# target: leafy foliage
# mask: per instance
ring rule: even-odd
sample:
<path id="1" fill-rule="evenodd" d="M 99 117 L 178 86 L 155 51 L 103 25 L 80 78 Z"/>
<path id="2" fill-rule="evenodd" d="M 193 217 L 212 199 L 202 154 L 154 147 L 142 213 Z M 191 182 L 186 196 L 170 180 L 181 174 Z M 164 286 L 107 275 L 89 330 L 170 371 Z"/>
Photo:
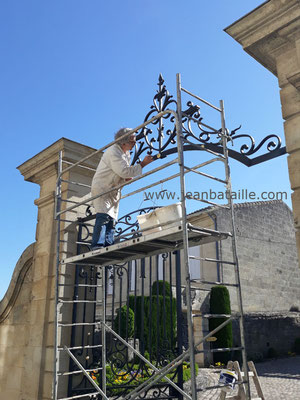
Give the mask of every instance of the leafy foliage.
<path id="1" fill-rule="evenodd" d="M 108 364 L 106 367 L 107 389 L 109 395 L 119 395 L 123 394 L 128 393 L 155 373 L 149 366 L 145 365 L 141 368 L 141 364 L 134 364 L 130 372 L 122 370 L 117 371 L 112 369 Z M 187 362 L 183 362 L 182 366 L 183 370 L 183 381 L 185 382 L 189 380 L 191 376 L 190 364 Z M 90 375 L 95 382 L 99 385 L 101 378 L 100 374 L 93 370 Z M 175 370 L 166 375 L 169 378 L 173 378 Z M 198 373 L 199 366 L 195 364 L 196 376 Z M 162 378 L 160 382 L 166 382 L 165 378 Z M 174 382 L 177 383 L 177 375 L 174 380 Z"/>

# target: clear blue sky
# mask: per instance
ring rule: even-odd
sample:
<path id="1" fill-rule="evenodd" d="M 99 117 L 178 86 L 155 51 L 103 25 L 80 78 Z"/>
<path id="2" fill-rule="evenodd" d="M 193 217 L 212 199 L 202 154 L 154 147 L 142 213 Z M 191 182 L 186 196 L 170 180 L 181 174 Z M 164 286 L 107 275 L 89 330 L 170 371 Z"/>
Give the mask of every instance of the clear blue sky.
<path id="1" fill-rule="evenodd" d="M 242 132 L 252 134 L 258 141 L 268 134 L 275 133 L 284 136 L 277 79 L 247 54 L 223 29 L 262 3 L 262 0 L 213 0 L 209 1 L 149 0 L 108 1 L 98 0 L 2 0 L 0 6 L 0 45 L 1 57 L 0 89 L 1 179 L 2 183 L 1 200 L 2 219 L 1 240 L 2 255 L 1 262 L 0 299 L 6 291 L 15 265 L 23 250 L 35 240 L 37 210 L 33 202 L 39 195 L 39 186 L 24 181 L 16 167 L 63 136 L 98 149 L 110 141 L 113 133 L 121 126 L 138 126 L 148 111 L 154 94 L 159 73 L 163 74 L 168 89 L 175 95 L 175 80 L 177 71 L 181 73 L 184 87 L 217 104 L 220 98 L 225 100 L 227 124 L 230 129 L 243 125 Z M 281 157 L 262 166 L 250 168 L 232 162 L 234 189 L 247 188 L 251 190 L 289 191 L 286 157 Z"/>

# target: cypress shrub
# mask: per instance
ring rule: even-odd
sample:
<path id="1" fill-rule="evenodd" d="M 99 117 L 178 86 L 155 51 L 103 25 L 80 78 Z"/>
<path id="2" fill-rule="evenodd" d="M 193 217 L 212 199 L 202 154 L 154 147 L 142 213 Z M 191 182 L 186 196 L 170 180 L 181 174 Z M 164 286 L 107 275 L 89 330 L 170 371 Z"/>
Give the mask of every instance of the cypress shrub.
<path id="1" fill-rule="evenodd" d="M 135 316 L 133 311 L 129 306 L 127 312 L 127 305 L 125 305 L 123 306 L 117 310 L 116 316 L 114 320 L 114 330 L 124 339 L 132 337 L 134 333 L 134 322 Z"/>
<path id="2" fill-rule="evenodd" d="M 210 314 L 231 314 L 230 297 L 228 289 L 224 286 L 216 286 L 211 289 L 210 302 Z M 218 339 L 212 343 L 213 348 L 222 348 L 233 347 L 232 323 L 230 322 L 223 328 L 214 335 Z M 220 362 L 226 364 L 230 360 L 231 352 L 219 352 L 213 353 L 214 362 Z M 211 318 L 209 321 L 209 330 L 211 331 L 216 328 L 222 323 L 229 318 Z"/>
<path id="3" fill-rule="evenodd" d="M 155 295 L 167 296 L 172 297 L 172 292 L 170 283 L 166 281 L 160 280 L 159 281 L 155 281 L 152 285 L 152 294 Z"/>
<path id="4" fill-rule="evenodd" d="M 134 309 L 135 321 L 135 335 L 143 344 L 144 349 L 153 354 L 159 350 L 168 348 L 171 349 L 176 345 L 176 300 L 171 298 L 170 296 L 166 297 L 154 295 L 150 297 L 148 296 L 129 296 L 129 302 L 130 308 Z M 142 310 L 142 304 L 144 305 Z"/>

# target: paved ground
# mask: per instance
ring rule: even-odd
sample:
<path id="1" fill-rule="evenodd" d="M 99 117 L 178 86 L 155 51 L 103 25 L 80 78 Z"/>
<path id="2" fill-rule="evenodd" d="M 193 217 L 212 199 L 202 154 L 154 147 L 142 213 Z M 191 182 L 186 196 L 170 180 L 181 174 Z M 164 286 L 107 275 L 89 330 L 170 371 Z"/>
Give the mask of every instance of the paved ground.
<path id="1" fill-rule="evenodd" d="M 292 357 L 279 359 L 256 363 L 256 367 L 259 377 L 264 395 L 266 400 L 300 400 L 300 356 Z M 202 376 L 199 380 L 199 386 L 203 384 L 211 386 L 217 384 L 219 373 L 216 371 L 209 369 L 201 369 Z M 203 393 L 201 391 L 198 396 L 198 400 L 219 400 L 220 390 L 214 389 Z M 252 397 L 256 397 L 256 393 L 253 385 L 251 383 Z"/>

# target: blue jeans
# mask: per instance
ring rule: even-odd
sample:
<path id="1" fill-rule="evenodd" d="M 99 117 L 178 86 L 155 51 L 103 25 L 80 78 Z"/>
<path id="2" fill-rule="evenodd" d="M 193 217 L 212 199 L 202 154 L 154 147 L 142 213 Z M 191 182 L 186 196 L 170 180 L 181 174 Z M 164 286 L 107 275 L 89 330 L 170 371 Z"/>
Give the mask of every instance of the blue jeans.
<path id="1" fill-rule="evenodd" d="M 96 219 L 93 232 L 91 247 L 93 248 L 98 247 L 108 246 L 114 244 L 115 220 L 107 214 L 103 213 L 96 213 Z"/>

